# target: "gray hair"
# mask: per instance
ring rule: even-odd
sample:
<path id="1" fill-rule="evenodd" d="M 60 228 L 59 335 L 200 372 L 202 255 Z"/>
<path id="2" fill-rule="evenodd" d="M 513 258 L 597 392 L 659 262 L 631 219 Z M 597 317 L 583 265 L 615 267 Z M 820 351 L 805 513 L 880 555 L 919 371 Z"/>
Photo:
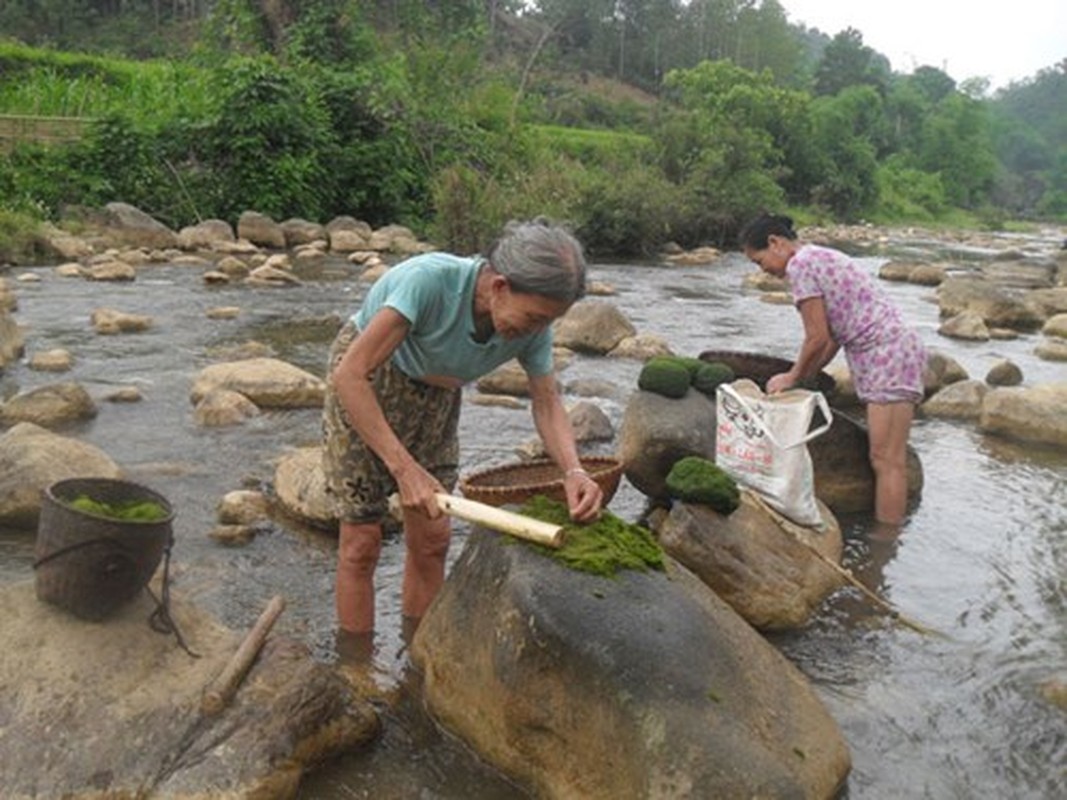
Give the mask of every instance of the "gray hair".
<path id="1" fill-rule="evenodd" d="M 533 294 L 572 303 L 584 297 L 586 290 L 586 262 L 581 244 L 564 228 L 542 217 L 529 221 L 512 221 L 507 224 L 502 235 L 489 249 L 487 258 L 491 267 L 506 278 L 515 292 Z"/>

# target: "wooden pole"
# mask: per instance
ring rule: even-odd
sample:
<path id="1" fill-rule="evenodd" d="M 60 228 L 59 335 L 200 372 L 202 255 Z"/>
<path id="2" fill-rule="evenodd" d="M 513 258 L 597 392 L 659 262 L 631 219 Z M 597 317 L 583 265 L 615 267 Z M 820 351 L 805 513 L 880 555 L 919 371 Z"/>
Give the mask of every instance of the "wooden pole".
<path id="1" fill-rule="evenodd" d="M 219 713 L 229 704 L 262 647 L 272 627 L 285 606 L 284 597 L 275 594 L 222 672 L 206 689 L 201 702 L 201 714 L 212 716 Z"/>
<path id="2" fill-rule="evenodd" d="M 565 535 L 563 527 L 551 524 L 479 502 L 442 493 L 436 495 L 441 510 L 446 514 L 524 539 L 557 549 L 563 546 Z"/>

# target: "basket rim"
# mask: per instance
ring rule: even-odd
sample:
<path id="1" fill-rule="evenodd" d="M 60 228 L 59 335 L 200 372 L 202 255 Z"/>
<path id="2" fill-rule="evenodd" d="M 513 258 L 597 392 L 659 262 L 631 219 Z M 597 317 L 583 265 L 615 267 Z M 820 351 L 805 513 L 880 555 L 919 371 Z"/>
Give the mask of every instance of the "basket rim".
<path id="1" fill-rule="evenodd" d="M 173 522 L 176 516 L 176 511 L 170 500 L 156 490 L 137 482 L 124 479 L 95 476 L 75 476 L 56 481 L 45 487 L 42 491 L 49 500 L 69 511 L 94 519 L 127 525 L 159 525 Z M 63 493 L 62 489 L 82 484 L 87 494 L 94 487 L 119 489 L 124 488 L 132 488 L 156 501 L 167 513 L 165 517 L 154 520 L 122 520 L 98 514 L 72 506 L 71 502 L 76 498 Z"/>
<path id="2" fill-rule="evenodd" d="M 500 465 L 473 472 L 463 477 L 460 481 L 461 491 L 466 485 L 475 488 L 480 492 L 513 492 L 562 484 L 563 476 L 545 480 L 499 486 L 489 485 L 477 482 L 494 475 L 518 472 L 528 469 L 546 466 L 556 466 L 554 461 L 548 458 L 539 458 L 533 460 Z M 614 473 L 623 471 L 623 461 L 615 456 L 582 456 L 578 458 L 583 468 L 587 470 L 592 478 L 611 478 Z"/>

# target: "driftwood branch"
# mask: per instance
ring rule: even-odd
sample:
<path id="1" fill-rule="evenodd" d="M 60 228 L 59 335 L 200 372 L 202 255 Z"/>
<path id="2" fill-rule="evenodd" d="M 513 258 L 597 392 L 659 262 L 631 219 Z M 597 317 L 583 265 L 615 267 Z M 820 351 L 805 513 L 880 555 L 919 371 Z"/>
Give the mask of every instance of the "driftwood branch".
<path id="1" fill-rule="evenodd" d="M 275 622 L 286 606 L 283 596 L 275 595 L 270 601 L 221 673 L 206 689 L 201 702 L 201 712 L 206 715 L 214 715 L 219 713 L 229 704 L 261 649 Z"/>

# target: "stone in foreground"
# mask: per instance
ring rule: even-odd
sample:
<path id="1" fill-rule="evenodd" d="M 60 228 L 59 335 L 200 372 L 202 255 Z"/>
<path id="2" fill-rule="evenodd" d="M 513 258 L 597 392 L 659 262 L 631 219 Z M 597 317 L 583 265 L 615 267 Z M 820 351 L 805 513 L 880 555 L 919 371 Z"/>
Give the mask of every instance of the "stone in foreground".
<path id="1" fill-rule="evenodd" d="M 850 756 L 838 728 L 802 674 L 691 573 L 672 560 L 666 573 L 625 571 L 610 579 L 570 570 L 531 547 L 482 530 L 475 530 L 414 638 L 411 657 L 424 672 L 425 700 L 434 716 L 486 760 L 531 789 L 537 797 L 597 799 L 723 797 L 833 797 L 850 770 Z"/>

